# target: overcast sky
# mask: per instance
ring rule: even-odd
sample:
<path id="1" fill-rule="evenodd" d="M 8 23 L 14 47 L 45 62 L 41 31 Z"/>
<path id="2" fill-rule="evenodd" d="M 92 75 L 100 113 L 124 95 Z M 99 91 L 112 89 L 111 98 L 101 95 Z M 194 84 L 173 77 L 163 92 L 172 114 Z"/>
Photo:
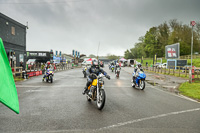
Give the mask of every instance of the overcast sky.
<path id="1" fill-rule="evenodd" d="M 98 45 L 100 41 L 99 55 L 107 55 L 108 53 L 123 56 L 126 49 L 132 48 L 140 36 L 144 36 L 147 30 L 153 26 L 157 26 L 165 21 L 176 18 L 177 19 L 185 24 L 189 24 L 191 20 L 200 21 L 200 0 L 0 0 L 0 12 L 6 15 L 25 25 L 28 20 L 29 29 L 27 31 L 27 50 L 33 50 L 48 51 L 51 49 L 61 51 L 64 53 L 71 54 L 73 48 L 83 54 L 97 54 Z"/>

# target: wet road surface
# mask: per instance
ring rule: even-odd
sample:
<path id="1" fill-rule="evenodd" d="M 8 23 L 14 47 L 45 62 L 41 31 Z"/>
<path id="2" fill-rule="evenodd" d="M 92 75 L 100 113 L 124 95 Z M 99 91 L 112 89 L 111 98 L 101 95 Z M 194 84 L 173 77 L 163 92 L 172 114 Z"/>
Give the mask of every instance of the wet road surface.
<path id="1" fill-rule="evenodd" d="M 193 133 L 200 133 L 200 104 L 196 102 L 193 102 L 170 93 L 163 91 L 157 87 L 146 83 L 146 87 L 143 91 L 138 89 L 132 88 L 130 82 L 131 78 L 131 74 L 122 70 L 119 79 L 116 78 L 114 73 L 113 73 L 106 67 L 103 69 L 111 76 L 111 80 L 104 78 L 105 83 L 106 101 L 105 106 L 103 110 L 98 110 L 95 102 L 88 102 L 85 96 L 82 95 L 82 91 L 86 83 L 86 78 L 83 78 L 82 69 L 73 69 L 55 73 L 54 82 L 50 83 L 42 82 L 42 76 L 34 77 L 28 80 L 21 82 L 17 82 L 16 85 L 18 93 L 20 108 L 20 114 L 18 115 L 11 111 L 6 107 L 0 103 L 0 133 L 22 132 L 23 133 L 54 133 L 62 132 L 60 133 L 69 132 L 131 132 L 166 133 L 170 132 Z"/>

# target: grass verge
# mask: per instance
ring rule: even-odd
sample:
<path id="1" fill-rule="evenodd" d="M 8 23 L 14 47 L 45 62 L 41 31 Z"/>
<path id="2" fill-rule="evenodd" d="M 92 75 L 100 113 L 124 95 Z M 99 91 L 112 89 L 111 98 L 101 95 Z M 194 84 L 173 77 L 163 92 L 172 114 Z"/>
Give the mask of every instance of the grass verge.
<path id="1" fill-rule="evenodd" d="M 186 82 L 181 84 L 179 88 L 179 90 L 181 94 L 196 100 L 199 101 L 200 101 L 200 82 L 198 81 L 199 82 L 195 82 L 191 84 L 191 83 Z"/>
<path id="2" fill-rule="evenodd" d="M 15 83 L 16 82 L 25 80 L 23 78 L 15 77 L 14 78 Z"/>

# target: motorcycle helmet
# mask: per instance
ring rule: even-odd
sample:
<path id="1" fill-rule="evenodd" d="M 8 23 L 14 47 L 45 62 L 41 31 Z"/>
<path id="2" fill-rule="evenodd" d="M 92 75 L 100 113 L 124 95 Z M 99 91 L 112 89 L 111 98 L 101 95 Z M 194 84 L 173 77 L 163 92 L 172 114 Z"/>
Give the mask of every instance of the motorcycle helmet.
<path id="1" fill-rule="evenodd" d="M 140 64 L 138 64 L 138 68 L 141 68 L 143 66 Z"/>
<path id="2" fill-rule="evenodd" d="M 47 65 L 50 65 L 50 61 L 49 62 L 48 60 Z"/>
<path id="3" fill-rule="evenodd" d="M 100 67 L 99 66 L 99 61 L 93 60 L 92 62 L 92 66 L 96 68 Z"/>

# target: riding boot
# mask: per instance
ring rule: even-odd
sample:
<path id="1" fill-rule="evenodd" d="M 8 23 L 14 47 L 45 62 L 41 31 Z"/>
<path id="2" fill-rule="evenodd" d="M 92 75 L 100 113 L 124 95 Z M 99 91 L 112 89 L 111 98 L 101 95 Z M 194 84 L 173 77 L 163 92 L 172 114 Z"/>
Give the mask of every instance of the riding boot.
<path id="1" fill-rule="evenodd" d="M 88 90 L 87 87 L 84 87 L 82 94 L 83 94 L 84 96 L 87 91 Z"/>

